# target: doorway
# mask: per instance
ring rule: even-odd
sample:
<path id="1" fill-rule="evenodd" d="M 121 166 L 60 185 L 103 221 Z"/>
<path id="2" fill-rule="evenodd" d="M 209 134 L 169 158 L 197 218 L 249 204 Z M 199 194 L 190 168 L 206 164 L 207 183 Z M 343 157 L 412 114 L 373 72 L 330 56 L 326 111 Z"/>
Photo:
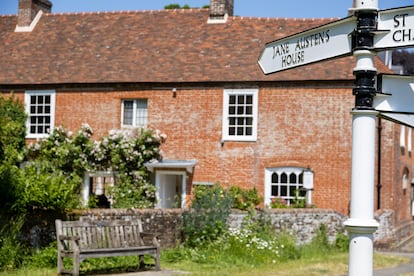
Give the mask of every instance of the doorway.
<path id="1" fill-rule="evenodd" d="M 157 201 L 156 208 L 181 208 L 185 207 L 186 191 L 186 172 L 182 171 L 156 171 L 156 177 L 155 181 L 156 187 L 156 193 Z"/>

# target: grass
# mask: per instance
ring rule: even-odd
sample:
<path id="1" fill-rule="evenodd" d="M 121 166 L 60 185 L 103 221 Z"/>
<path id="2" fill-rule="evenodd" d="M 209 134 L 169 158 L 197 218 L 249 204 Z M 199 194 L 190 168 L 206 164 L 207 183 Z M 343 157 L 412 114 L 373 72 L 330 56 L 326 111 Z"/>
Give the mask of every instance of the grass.
<path id="1" fill-rule="evenodd" d="M 235 263 L 226 265 L 204 264 L 200 264 L 187 261 L 171 264 L 170 263 L 163 265 L 164 269 L 178 270 L 190 272 L 192 276 L 245 276 L 254 275 L 269 276 L 273 275 L 288 276 L 303 276 L 301 275 L 316 276 L 343 275 L 347 273 L 348 267 L 348 253 L 337 253 L 323 256 L 322 255 L 314 258 L 305 258 L 274 264 L 270 264 L 256 267 L 252 266 L 247 263 Z M 396 266 L 400 264 L 409 262 L 410 258 L 388 255 L 384 255 L 376 253 L 374 256 L 374 268 L 377 269 Z"/>
<path id="2" fill-rule="evenodd" d="M 172 263 L 168 263 L 162 258 L 161 268 L 165 269 L 176 270 L 190 272 L 192 276 L 245 276 L 256 275 L 269 276 L 273 275 L 288 276 L 303 276 L 301 275 L 316 276 L 343 275 L 347 273 L 348 263 L 348 253 L 337 253 L 313 258 L 305 258 L 274 264 L 270 264 L 259 266 L 253 266 L 245 262 L 239 262 L 229 263 L 223 266 L 223 264 L 211 263 L 200 264 L 186 260 L 181 262 Z M 0 276 L 56 276 L 56 269 L 48 268 L 32 268 L 27 267 L 17 270 L 0 272 Z M 409 262 L 409 258 L 375 253 L 374 258 L 374 267 L 377 269 L 396 266 L 400 264 Z M 92 262 L 94 267 L 90 267 L 92 264 L 87 262 L 89 268 L 82 268 L 83 273 L 87 270 L 89 275 L 100 273 L 105 274 L 111 271 L 115 272 L 124 272 L 128 270 L 120 271 L 113 271 L 113 260 L 100 259 L 101 261 Z M 135 263 L 137 258 L 133 257 L 128 260 Z M 414 276 L 412 273 L 405 276 Z"/>

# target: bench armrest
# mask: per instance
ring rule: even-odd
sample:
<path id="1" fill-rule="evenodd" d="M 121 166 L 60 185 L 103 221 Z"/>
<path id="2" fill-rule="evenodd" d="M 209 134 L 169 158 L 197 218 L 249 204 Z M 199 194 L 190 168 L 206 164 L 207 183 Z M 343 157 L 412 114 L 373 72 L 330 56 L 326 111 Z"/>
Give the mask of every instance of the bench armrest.
<path id="1" fill-rule="evenodd" d="M 71 236 L 63 235 L 59 235 L 59 239 L 63 241 L 63 240 L 72 241 L 76 241 L 80 240 L 80 237 L 78 236 Z"/>
<path id="2" fill-rule="evenodd" d="M 157 237 L 157 238 L 162 235 L 159 233 L 153 232 L 149 233 L 151 232 L 140 232 L 141 236 L 144 237 L 144 236 L 149 237 Z"/>
<path id="3" fill-rule="evenodd" d="M 154 246 L 159 247 L 160 247 L 160 245 L 158 239 L 158 237 L 162 234 L 158 233 L 154 232 L 155 233 L 145 232 L 140 232 L 141 238 L 145 237 L 149 237 L 152 238 L 152 242 Z"/>

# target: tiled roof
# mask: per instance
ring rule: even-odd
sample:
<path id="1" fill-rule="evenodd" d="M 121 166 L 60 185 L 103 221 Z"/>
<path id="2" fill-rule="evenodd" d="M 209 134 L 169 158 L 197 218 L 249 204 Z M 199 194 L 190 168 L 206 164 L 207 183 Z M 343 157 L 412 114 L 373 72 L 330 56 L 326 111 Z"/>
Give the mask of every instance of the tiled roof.
<path id="1" fill-rule="evenodd" d="M 91 13 L 44 14 L 32 32 L 14 32 L 18 16 L 0 16 L 0 35 L 2 42 L 0 48 L 0 84 L 89 83 L 112 82 L 145 82 L 149 83 L 170 82 L 232 82 L 306 80 L 342 80 L 353 79 L 352 71 L 355 65 L 354 57 L 350 57 L 332 60 L 269 75 L 264 75 L 256 63 L 265 43 L 332 21 L 332 19 L 293 19 L 229 17 L 225 24 L 207 24 L 209 13 L 207 9 L 195 9 L 191 10 L 173 10 Z"/>

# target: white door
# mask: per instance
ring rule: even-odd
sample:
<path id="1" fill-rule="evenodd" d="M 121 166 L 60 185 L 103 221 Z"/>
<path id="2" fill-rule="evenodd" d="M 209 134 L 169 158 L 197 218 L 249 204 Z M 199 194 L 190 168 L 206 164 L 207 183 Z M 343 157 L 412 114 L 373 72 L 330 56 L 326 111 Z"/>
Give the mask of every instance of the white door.
<path id="1" fill-rule="evenodd" d="M 156 171 L 156 189 L 157 201 L 156 208 L 183 208 L 185 205 L 185 196 L 186 194 L 185 187 L 186 181 L 185 183 L 186 176 L 185 172 L 175 171 Z"/>

